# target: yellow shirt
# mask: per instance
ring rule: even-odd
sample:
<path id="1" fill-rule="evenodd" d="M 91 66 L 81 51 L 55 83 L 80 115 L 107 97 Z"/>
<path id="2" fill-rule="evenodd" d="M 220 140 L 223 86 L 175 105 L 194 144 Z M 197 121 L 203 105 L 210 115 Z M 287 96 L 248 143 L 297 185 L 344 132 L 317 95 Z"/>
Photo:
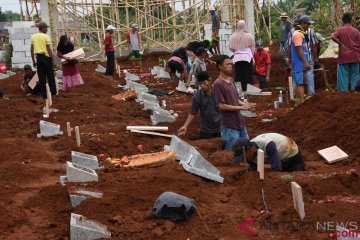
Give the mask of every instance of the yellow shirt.
<path id="1" fill-rule="evenodd" d="M 43 54 L 48 57 L 50 57 L 49 53 L 48 53 L 46 45 L 51 45 L 51 40 L 49 35 L 40 32 L 35 34 L 31 37 L 31 42 L 34 48 L 34 53 L 35 57 L 37 54 Z"/>

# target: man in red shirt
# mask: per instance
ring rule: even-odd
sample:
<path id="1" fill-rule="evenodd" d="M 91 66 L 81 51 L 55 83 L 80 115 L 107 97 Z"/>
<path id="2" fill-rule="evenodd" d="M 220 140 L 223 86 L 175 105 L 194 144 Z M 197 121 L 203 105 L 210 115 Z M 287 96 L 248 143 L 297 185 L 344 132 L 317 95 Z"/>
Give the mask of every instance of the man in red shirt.
<path id="1" fill-rule="evenodd" d="M 342 16 L 343 26 L 336 30 L 331 36 L 332 40 L 339 44 L 338 66 L 337 79 L 338 91 L 344 92 L 348 92 L 349 78 L 351 85 L 351 91 L 354 91 L 359 77 L 360 48 L 360 34 L 358 30 L 351 25 L 352 20 L 352 16 L 350 13 L 346 13 Z"/>
<path id="2" fill-rule="evenodd" d="M 270 79 L 270 72 L 271 64 L 270 55 L 267 51 L 263 49 L 263 45 L 261 40 L 256 41 L 256 50 L 254 56 L 255 63 L 256 65 L 256 72 L 258 77 L 259 85 L 260 83 L 260 88 L 265 88 Z"/>
<path id="3" fill-rule="evenodd" d="M 107 65 L 105 75 L 108 76 L 112 76 L 114 72 L 115 62 L 115 58 L 113 40 L 112 36 L 114 33 L 115 27 L 111 25 L 108 25 L 106 29 L 107 32 L 105 36 L 104 42 L 104 46 L 107 59 Z"/>

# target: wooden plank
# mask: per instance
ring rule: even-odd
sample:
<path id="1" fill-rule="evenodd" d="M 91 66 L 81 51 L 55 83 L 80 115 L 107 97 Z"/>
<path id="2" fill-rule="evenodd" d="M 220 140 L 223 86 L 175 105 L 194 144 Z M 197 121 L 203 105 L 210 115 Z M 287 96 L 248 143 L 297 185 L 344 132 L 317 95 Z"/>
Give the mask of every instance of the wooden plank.
<path id="1" fill-rule="evenodd" d="M 294 207 L 296 211 L 297 211 L 299 215 L 301 220 L 303 220 L 305 216 L 304 204 L 302 192 L 302 188 L 295 182 L 291 182 L 292 193 L 293 197 Z"/>
<path id="2" fill-rule="evenodd" d="M 293 81 L 292 77 L 289 77 L 288 79 L 289 89 L 290 99 L 293 100 L 294 98 L 293 83 Z"/>
<path id="3" fill-rule="evenodd" d="M 165 137 L 172 138 L 172 135 L 165 134 L 153 132 L 146 131 L 136 130 L 131 130 L 131 133 L 138 133 L 152 135 Z"/>
<path id="4" fill-rule="evenodd" d="M 28 85 L 31 89 L 34 89 L 39 81 L 37 71 L 31 80 Z"/>
<path id="5" fill-rule="evenodd" d="M 132 130 L 136 130 L 153 131 L 168 131 L 168 127 L 164 126 L 128 126 L 127 125 L 126 130 L 130 131 Z"/>
<path id="6" fill-rule="evenodd" d="M 257 152 L 257 171 L 258 171 L 260 175 L 260 179 L 263 180 L 264 180 L 264 151 L 260 149 L 258 149 Z"/>
<path id="7" fill-rule="evenodd" d="M 78 49 L 73 51 L 69 53 L 62 55 L 65 57 L 67 57 L 71 59 L 79 59 L 84 58 L 85 54 L 84 50 L 82 49 L 84 48 L 80 48 Z M 62 58 L 61 61 L 63 64 L 66 60 Z"/>
<path id="8" fill-rule="evenodd" d="M 176 155 L 175 151 L 162 151 L 164 152 L 159 152 L 147 154 L 134 155 L 129 157 L 130 162 L 126 165 L 123 166 L 126 168 L 130 168 L 151 167 L 157 167 L 162 165 L 167 162 L 175 161 L 176 159 Z"/>

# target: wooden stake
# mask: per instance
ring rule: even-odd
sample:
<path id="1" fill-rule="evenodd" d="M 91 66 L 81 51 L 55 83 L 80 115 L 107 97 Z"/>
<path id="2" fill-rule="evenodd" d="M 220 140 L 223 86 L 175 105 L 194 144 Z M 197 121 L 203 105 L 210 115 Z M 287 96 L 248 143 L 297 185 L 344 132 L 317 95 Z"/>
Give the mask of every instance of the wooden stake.
<path id="1" fill-rule="evenodd" d="M 168 127 L 156 126 L 128 126 L 127 125 L 126 130 L 130 131 L 133 130 L 141 130 L 150 131 L 148 130 L 153 131 L 168 131 Z"/>
<path id="2" fill-rule="evenodd" d="M 264 151 L 260 149 L 258 149 L 257 152 L 257 170 L 260 174 L 260 179 L 263 180 L 264 180 Z"/>
<path id="3" fill-rule="evenodd" d="M 77 146 L 80 147 L 81 141 L 80 137 L 79 126 L 76 126 L 75 128 L 75 132 L 76 138 Z"/>
<path id="4" fill-rule="evenodd" d="M 50 113 L 49 108 L 49 101 L 47 98 L 45 101 L 45 113 L 44 117 L 47 118 L 49 117 L 49 111 Z"/>
<path id="5" fill-rule="evenodd" d="M 52 105 L 52 96 L 50 90 L 49 85 L 50 84 L 46 83 L 47 98 L 49 101 L 49 107 L 53 106 Z"/>
<path id="6" fill-rule="evenodd" d="M 292 77 L 290 77 L 288 78 L 289 86 L 289 90 L 290 100 L 293 100 L 294 98 L 293 82 L 293 81 Z"/>
<path id="7" fill-rule="evenodd" d="M 140 133 L 144 134 L 153 135 L 165 137 L 172 138 L 172 135 L 164 134 L 153 132 L 146 131 L 136 130 L 131 130 L 131 133 Z"/>
<path id="8" fill-rule="evenodd" d="M 301 219 L 302 221 L 305 216 L 304 204 L 302 192 L 302 188 L 295 182 L 291 182 L 292 193 L 293 197 L 294 206 L 297 212 L 298 212 Z"/>
<path id="9" fill-rule="evenodd" d="M 67 133 L 70 138 L 71 135 L 71 129 L 70 122 L 67 122 Z"/>

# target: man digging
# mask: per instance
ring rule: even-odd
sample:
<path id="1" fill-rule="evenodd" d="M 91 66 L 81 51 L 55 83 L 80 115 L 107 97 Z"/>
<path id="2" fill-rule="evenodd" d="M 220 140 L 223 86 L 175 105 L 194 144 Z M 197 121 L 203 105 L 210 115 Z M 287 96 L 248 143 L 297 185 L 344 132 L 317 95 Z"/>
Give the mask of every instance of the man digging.
<path id="1" fill-rule="evenodd" d="M 246 162 L 250 164 L 250 168 L 255 171 L 257 168 L 257 150 L 260 149 L 264 151 L 265 157 L 265 163 L 271 163 L 271 171 L 280 171 L 287 172 L 300 171 L 304 171 L 305 169 L 303 157 L 298 147 L 295 142 L 291 139 L 283 135 L 276 133 L 265 133 L 258 136 L 250 140 L 244 138 L 240 138 L 236 140 L 232 147 L 232 151 L 234 152 L 234 163 L 239 163 L 244 160 L 246 155 Z M 245 150 L 245 157 L 244 154 L 244 148 Z"/>

